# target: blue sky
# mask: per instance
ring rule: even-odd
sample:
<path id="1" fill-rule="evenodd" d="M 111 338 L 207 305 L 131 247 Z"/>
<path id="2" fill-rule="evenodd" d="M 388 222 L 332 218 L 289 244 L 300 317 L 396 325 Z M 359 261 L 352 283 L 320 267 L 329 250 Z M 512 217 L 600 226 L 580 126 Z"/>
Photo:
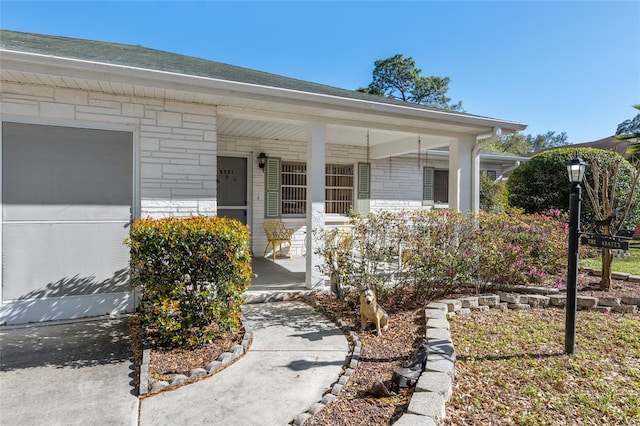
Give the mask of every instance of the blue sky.
<path id="1" fill-rule="evenodd" d="M 467 113 L 527 123 L 530 127 L 523 133 L 567 132 L 571 143 L 592 141 L 612 135 L 619 123 L 638 113 L 631 105 L 640 103 L 640 1 L 467 2 L 395 1 L 314 2 L 304 1 L 272 2 L 164 1 L 42 2 L 1 0 L 0 5 L 0 28 L 5 29 L 138 45 L 237 65 L 347 89 L 353 89 L 370 84 L 375 61 L 398 53 L 413 57 L 424 75 L 450 76 L 449 95 L 453 101 L 461 100 Z"/>

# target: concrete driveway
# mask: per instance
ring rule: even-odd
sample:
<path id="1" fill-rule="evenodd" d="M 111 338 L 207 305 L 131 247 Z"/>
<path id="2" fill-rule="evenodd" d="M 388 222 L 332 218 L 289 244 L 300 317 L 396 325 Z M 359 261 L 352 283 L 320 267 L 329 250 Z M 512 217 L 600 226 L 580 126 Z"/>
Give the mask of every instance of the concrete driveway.
<path id="1" fill-rule="evenodd" d="M 134 370 L 126 318 L 55 324 L 0 327 L 0 425 L 138 425 L 138 400 L 134 393 Z"/>

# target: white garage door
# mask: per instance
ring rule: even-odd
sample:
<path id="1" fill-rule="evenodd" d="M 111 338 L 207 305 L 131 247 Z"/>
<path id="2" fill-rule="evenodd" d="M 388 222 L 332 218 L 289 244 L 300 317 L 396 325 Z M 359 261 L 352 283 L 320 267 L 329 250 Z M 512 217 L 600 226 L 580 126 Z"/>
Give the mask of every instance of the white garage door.
<path id="1" fill-rule="evenodd" d="M 131 132 L 110 131 L 4 122 L 2 128 L 2 303 L 0 322 L 17 323 L 100 315 L 128 309 L 131 304 L 128 277 L 128 248 L 122 243 L 127 236 L 132 215 L 133 195 L 133 137 Z"/>

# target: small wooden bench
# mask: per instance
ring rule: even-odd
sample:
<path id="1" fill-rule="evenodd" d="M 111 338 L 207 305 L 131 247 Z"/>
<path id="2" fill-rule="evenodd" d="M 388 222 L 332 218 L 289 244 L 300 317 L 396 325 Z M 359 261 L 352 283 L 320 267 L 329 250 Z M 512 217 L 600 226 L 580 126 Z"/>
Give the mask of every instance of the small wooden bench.
<path id="1" fill-rule="evenodd" d="M 273 261 L 275 262 L 277 251 L 282 255 L 282 243 L 289 243 L 289 258 L 292 258 L 292 247 L 291 238 L 295 231 L 294 229 L 289 229 L 285 227 L 284 223 L 279 220 L 266 220 L 263 224 L 267 240 L 267 244 L 263 256 L 265 256 L 270 246 L 272 247 L 273 255 Z M 278 250 L 275 249 L 277 245 Z"/>

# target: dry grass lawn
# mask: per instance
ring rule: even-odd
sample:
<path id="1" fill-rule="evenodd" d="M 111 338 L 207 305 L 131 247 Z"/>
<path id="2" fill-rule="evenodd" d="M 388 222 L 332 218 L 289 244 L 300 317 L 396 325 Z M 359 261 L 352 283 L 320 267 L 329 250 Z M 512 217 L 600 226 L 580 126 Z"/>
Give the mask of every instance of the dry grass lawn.
<path id="1" fill-rule="evenodd" d="M 451 401 L 447 405 L 447 425 L 640 425 L 640 315 L 579 311 L 577 318 L 576 350 L 574 355 L 564 355 L 564 331 L 565 311 L 561 309 L 533 309 L 520 311 L 477 313 L 452 318 L 450 324 L 457 356 L 457 376 Z"/>

